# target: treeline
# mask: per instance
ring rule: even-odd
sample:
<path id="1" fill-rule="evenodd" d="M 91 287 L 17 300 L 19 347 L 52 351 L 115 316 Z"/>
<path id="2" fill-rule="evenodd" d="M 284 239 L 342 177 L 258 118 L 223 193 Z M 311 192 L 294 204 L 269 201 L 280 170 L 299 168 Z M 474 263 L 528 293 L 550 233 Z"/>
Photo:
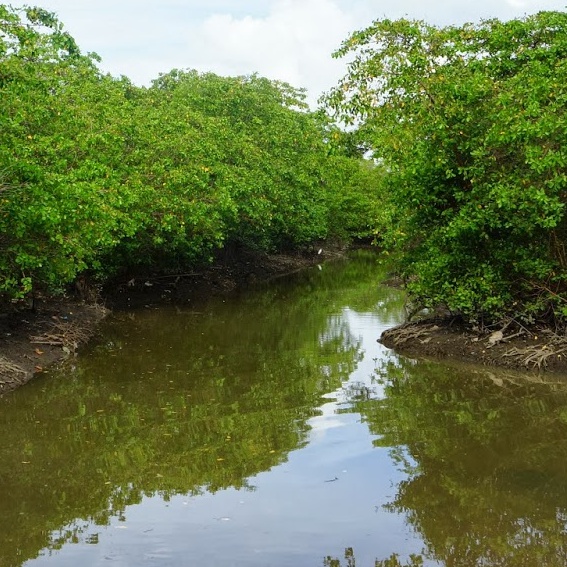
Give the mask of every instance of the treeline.
<path id="1" fill-rule="evenodd" d="M 305 106 L 303 90 L 257 76 L 227 77 L 176 70 L 160 75 L 147 89 L 100 72 L 96 54 L 84 54 L 54 15 L 39 8 L 16 9 L 0 4 L 0 300 L 14 300 L 37 290 L 60 291 L 83 273 L 103 283 L 118 273 L 138 270 L 173 271 L 208 260 L 229 242 L 268 251 L 296 248 L 319 239 L 378 236 L 382 246 L 396 257 L 401 275 L 416 306 L 446 306 L 451 312 L 487 325 L 510 318 L 523 325 L 543 321 L 563 330 L 567 322 L 567 112 L 567 13 L 547 12 L 507 22 L 492 20 L 460 26 L 437 27 L 411 20 L 380 20 L 347 38 L 335 56 L 351 56 L 346 77 L 327 95 L 325 111 L 312 112 Z M 352 125 L 347 133 L 333 123 L 338 119 Z M 362 159 L 364 150 L 372 150 L 375 160 Z"/>
<path id="2" fill-rule="evenodd" d="M 54 14 L 39 8 L 16 9 L 0 4 L 0 299 L 15 300 L 35 291 L 58 291 L 84 273 L 102 282 L 122 271 L 137 269 L 168 271 L 205 261 L 229 242 L 268 251 L 296 248 L 318 239 L 363 237 L 371 235 L 378 202 L 375 194 L 379 172 L 368 163 L 348 135 L 333 127 L 321 112 L 309 112 L 301 89 L 253 75 L 245 77 L 222 77 L 209 73 L 175 70 L 159 76 L 148 89 L 133 85 L 126 77 L 116 78 L 100 72 L 96 54 L 83 54 Z"/>
<path id="3" fill-rule="evenodd" d="M 378 20 L 365 30 L 352 33 L 335 55 L 351 57 L 347 75 L 328 97 L 328 106 L 345 121 L 357 123 L 359 139 L 370 146 L 385 173 L 378 229 L 385 247 L 397 256 L 407 288 L 418 306 L 431 307 L 443 304 L 455 313 L 487 325 L 511 318 L 523 325 L 540 321 L 564 330 L 567 322 L 567 222 L 565 211 L 567 200 L 567 13 L 545 12 L 506 22 L 491 20 L 460 26 L 437 27 L 411 20 Z"/>

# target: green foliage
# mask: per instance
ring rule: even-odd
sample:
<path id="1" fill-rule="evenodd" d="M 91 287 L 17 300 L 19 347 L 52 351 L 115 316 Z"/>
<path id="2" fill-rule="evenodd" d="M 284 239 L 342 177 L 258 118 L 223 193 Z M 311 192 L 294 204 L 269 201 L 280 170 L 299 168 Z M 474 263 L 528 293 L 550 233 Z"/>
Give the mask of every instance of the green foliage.
<path id="1" fill-rule="evenodd" d="M 38 284 L 56 288 L 73 279 L 78 272 L 92 266 L 100 250 L 113 245 L 122 233 L 120 214 L 116 206 L 120 199 L 120 184 L 114 168 L 120 160 L 116 150 L 119 135 L 111 125 L 118 115 L 123 101 L 123 83 L 101 76 L 94 66 L 92 58 L 81 55 L 72 39 L 63 31 L 54 16 L 38 9 L 26 9 L 27 20 L 23 20 L 17 12 L 9 12 L 2 5 L 0 13 L 0 25 L 3 32 L 0 62 L 1 129 L 0 160 L 1 181 L 4 188 L 0 205 L 0 291 L 11 297 L 22 296 Z M 41 32 L 41 26 L 49 26 L 50 33 Z"/>
<path id="2" fill-rule="evenodd" d="M 394 553 L 388 558 L 384 560 L 375 559 L 374 567 L 423 567 L 424 563 L 421 555 L 410 554 L 408 563 L 402 563 L 399 558 L 399 555 Z M 353 548 L 345 548 L 344 556 L 345 562 L 343 567 L 356 567 L 356 557 Z M 323 567 L 342 567 L 343 565 L 340 559 L 328 556 L 323 559 Z"/>
<path id="3" fill-rule="evenodd" d="M 348 238 L 369 230 L 371 211 L 362 186 L 373 182 L 359 156 L 333 154 L 329 149 L 329 125 L 305 107 L 304 93 L 287 84 L 254 76 L 230 78 L 177 70 L 159 76 L 150 88 L 135 87 L 128 79 L 105 76 L 96 68 L 97 55 L 83 55 L 55 15 L 40 8 L 15 9 L 2 4 L 0 8 L 0 279 L 0 295 L 5 299 L 19 298 L 36 289 L 60 290 L 84 271 L 103 280 L 120 270 L 173 270 L 206 260 L 229 240 L 265 250 L 293 248 L 331 236 Z"/>
<path id="4" fill-rule="evenodd" d="M 166 112 L 171 112 L 173 106 L 188 116 L 198 116 L 201 120 L 201 132 L 206 131 L 205 138 L 195 142 L 214 144 L 214 148 L 206 148 L 201 159 L 196 161 L 206 174 L 207 182 L 226 192 L 231 201 L 231 208 L 223 216 L 226 228 L 224 236 L 257 247 L 269 249 L 288 244 L 297 245 L 326 235 L 325 196 L 320 179 L 326 156 L 321 133 L 313 116 L 305 111 L 298 111 L 297 107 L 302 108 L 302 93 L 287 85 L 254 76 L 248 77 L 224 78 L 209 73 L 203 74 L 175 70 L 155 81 L 150 93 L 157 100 L 166 100 Z"/>
<path id="5" fill-rule="evenodd" d="M 347 76 L 327 97 L 327 104 L 340 118 L 357 126 L 357 134 L 369 144 L 383 172 L 383 202 L 378 228 L 386 247 L 401 254 L 401 267 L 411 293 L 426 307 L 441 303 L 472 318 L 496 318 L 507 313 L 530 320 L 539 315 L 564 320 L 567 268 L 565 249 L 566 155 L 564 145 L 567 122 L 564 109 L 567 95 L 567 13 L 544 12 L 524 19 L 505 22 L 492 20 L 456 27 L 437 28 L 415 20 L 380 21 L 348 38 L 336 55 L 354 54 Z"/>
<path id="6" fill-rule="evenodd" d="M 325 173 L 329 189 L 329 232 L 336 237 L 347 240 L 352 238 L 369 239 L 374 237 L 377 219 L 380 219 L 380 210 L 382 206 L 382 197 L 380 189 L 383 181 L 383 171 L 371 162 L 360 157 L 356 159 L 343 155 L 332 155 L 329 159 L 333 164 Z"/>

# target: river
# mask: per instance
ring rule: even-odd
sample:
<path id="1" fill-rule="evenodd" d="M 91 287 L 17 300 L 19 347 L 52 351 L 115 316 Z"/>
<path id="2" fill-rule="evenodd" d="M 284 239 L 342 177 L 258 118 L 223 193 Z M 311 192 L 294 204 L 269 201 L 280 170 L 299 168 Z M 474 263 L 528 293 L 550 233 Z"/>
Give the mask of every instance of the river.
<path id="1" fill-rule="evenodd" d="M 562 566 L 567 565 L 567 386 L 564 380 L 400 357 L 376 342 L 382 331 L 403 320 L 403 295 L 382 284 L 387 270 L 373 253 L 359 252 L 346 261 L 328 263 L 245 291 L 214 297 L 197 305 L 155 306 L 115 314 L 103 324 L 101 336 L 76 358 L 0 399 L 0 567 L 179 566 L 371 567 L 428 566 Z"/>

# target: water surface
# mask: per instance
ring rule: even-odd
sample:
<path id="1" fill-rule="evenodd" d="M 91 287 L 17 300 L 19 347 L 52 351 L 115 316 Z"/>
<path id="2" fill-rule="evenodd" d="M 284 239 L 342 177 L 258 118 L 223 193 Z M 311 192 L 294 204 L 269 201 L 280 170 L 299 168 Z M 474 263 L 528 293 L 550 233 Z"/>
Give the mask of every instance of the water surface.
<path id="1" fill-rule="evenodd" d="M 377 343 L 380 332 L 402 320 L 403 298 L 398 291 L 379 284 L 386 276 L 375 255 L 362 252 L 347 262 L 329 264 L 243 292 L 192 305 L 151 308 L 116 315 L 105 324 L 102 339 L 60 371 L 54 371 L 1 399 L 0 494 L 0 566 L 266 566 L 286 566 L 549 565 L 567 565 L 567 386 L 559 379 L 543 381 L 534 377 L 400 358 Z"/>

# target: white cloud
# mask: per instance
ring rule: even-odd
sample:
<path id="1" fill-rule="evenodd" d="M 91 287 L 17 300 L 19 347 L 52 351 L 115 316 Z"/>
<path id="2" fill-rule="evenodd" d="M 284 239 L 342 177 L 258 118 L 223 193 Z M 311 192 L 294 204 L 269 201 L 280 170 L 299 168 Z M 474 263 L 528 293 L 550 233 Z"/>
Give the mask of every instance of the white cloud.
<path id="1" fill-rule="evenodd" d="M 209 69 L 222 74 L 244 74 L 255 72 L 267 77 L 286 81 L 298 87 L 306 87 L 316 95 L 322 90 L 330 87 L 343 71 L 343 63 L 333 60 L 331 54 L 343 38 L 360 23 L 330 0 L 281 0 L 275 3 L 270 14 L 262 18 L 247 17 L 237 18 L 227 14 L 213 15 L 205 21 L 198 34 L 197 41 L 202 48 L 196 62 L 198 69 Z"/>
<path id="2" fill-rule="evenodd" d="M 103 57 L 102 68 L 116 75 L 124 74 L 139 84 L 147 84 L 160 73 L 176 68 L 195 68 L 225 75 L 250 74 L 257 71 L 260 75 L 287 81 L 296 86 L 307 87 L 312 102 L 325 90 L 329 89 L 344 72 L 345 62 L 331 59 L 331 54 L 349 33 L 369 25 L 374 19 L 386 17 L 393 19 L 401 17 L 424 19 L 431 23 L 442 25 L 493 17 L 505 19 L 543 10 L 564 10 L 565 0 L 399 0 L 214 0 L 96 0 L 11 0 L 14 6 L 37 3 L 49 10 L 56 12 L 84 51 L 95 51 Z"/>

